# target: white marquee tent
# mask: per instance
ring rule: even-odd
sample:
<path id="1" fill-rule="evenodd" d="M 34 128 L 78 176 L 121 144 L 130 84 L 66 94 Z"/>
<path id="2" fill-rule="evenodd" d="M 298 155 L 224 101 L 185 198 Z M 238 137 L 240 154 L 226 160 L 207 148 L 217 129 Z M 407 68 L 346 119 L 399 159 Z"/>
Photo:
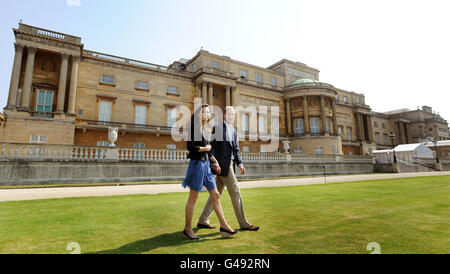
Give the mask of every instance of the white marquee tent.
<path id="1" fill-rule="evenodd" d="M 433 151 L 422 143 L 417 143 L 415 144 L 405 144 L 399 145 L 394 148 L 397 160 L 402 161 L 409 163 L 413 163 L 421 159 L 432 159 L 436 157 Z M 376 150 L 372 152 L 375 158 L 378 163 L 393 163 L 393 159 L 394 153 L 392 149 L 386 150 Z"/>

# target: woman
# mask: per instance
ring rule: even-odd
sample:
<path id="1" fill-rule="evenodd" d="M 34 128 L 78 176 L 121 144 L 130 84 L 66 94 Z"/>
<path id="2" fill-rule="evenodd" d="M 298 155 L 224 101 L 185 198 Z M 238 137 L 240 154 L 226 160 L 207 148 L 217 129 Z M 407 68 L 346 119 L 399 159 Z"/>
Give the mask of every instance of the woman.
<path id="1" fill-rule="evenodd" d="M 218 217 L 220 224 L 220 232 L 224 238 L 236 234 L 239 230 L 233 230 L 227 223 L 225 219 L 220 201 L 220 195 L 217 189 L 210 167 L 210 161 L 213 162 L 213 168 L 220 172 L 220 168 L 217 161 L 211 153 L 211 146 L 209 142 L 210 135 L 205 126 L 211 118 L 211 111 L 208 105 L 202 105 L 202 107 L 197 109 L 191 118 L 190 129 L 190 137 L 187 143 L 187 148 L 189 152 L 187 156 L 190 160 L 186 176 L 182 184 L 183 188 L 190 187 L 190 193 L 185 209 L 186 219 L 185 228 L 183 232 L 190 240 L 198 240 L 201 238 L 196 236 L 191 225 L 194 208 L 195 203 L 198 197 L 198 192 L 203 192 L 205 187 L 210 194 L 213 207 Z"/>

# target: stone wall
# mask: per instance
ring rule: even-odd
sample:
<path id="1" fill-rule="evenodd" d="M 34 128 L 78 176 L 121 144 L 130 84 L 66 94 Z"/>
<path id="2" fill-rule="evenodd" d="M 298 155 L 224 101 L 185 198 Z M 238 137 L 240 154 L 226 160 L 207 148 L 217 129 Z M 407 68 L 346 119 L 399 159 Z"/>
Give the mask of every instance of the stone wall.
<path id="1" fill-rule="evenodd" d="M 132 162 L 128 163 L 70 162 L 41 162 L 19 161 L 5 161 L 0 163 L 0 185 L 25 185 L 48 184 L 67 184 L 109 182 L 134 182 L 164 180 L 182 180 L 186 173 L 187 167 L 187 163 L 179 163 L 157 162 L 146 163 Z M 326 174 L 372 173 L 374 167 L 373 163 L 336 163 L 250 163 L 246 164 L 247 174 L 243 176 L 239 175 L 238 178 L 250 178 L 290 176 L 311 175 L 323 174 L 324 170 L 323 165 L 327 165 Z"/>

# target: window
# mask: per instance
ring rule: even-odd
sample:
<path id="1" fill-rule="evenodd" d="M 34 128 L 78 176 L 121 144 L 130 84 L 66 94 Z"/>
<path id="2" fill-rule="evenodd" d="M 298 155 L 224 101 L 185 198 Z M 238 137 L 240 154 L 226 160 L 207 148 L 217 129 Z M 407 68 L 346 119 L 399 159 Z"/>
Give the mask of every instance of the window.
<path id="1" fill-rule="evenodd" d="M 250 147 L 248 146 L 243 146 L 242 151 L 245 152 L 250 152 Z"/>
<path id="2" fill-rule="evenodd" d="M 135 124 L 144 125 L 146 124 L 146 113 L 147 107 L 142 105 L 136 105 L 135 110 Z"/>
<path id="3" fill-rule="evenodd" d="M 320 146 L 316 146 L 315 149 L 315 153 L 316 155 L 320 155 L 323 154 L 323 148 Z"/>
<path id="4" fill-rule="evenodd" d="M 145 148 L 145 144 L 143 143 L 134 143 L 134 148 L 138 149 L 142 149 Z"/>
<path id="5" fill-rule="evenodd" d="M 114 85 L 114 76 L 109 75 L 105 75 L 103 74 L 101 79 L 101 83 L 106 84 Z"/>
<path id="6" fill-rule="evenodd" d="M 265 133 L 266 131 L 265 127 L 266 125 L 266 120 L 264 116 L 259 116 L 258 119 L 258 123 L 259 133 L 262 134 L 260 133 Z"/>
<path id="7" fill-rule="evenodd" d="M 177 115 L 176 109 L 168 109 L 167 124 L 168 127 L 171 127 L 176 125 Z"/>
<path id="8" fill-rule="evenodd" d="M 388 134 L 383 134 L 383 142 L 384 144 L 388 144 L 388 142 L 387 139 L 388 141 L 387 135 Z"/>
<path id="9" fill-rule="evenodd" d="M 319 123 L 318 118 L 310 118 L 310 127 L 311 133 L 319 133 Z"/>
<path id="10" fill-rule="evenodd" d="M 214 61 L 212 63 L 212 67 L 218 69 L 220 69 L 220 62 Z"/>
<path id="11" fill-rule="evenodd" d="M 248 132 L 249 130 L 249 115 L 247 114 L 242 114 L 242 123 L 241 121 L 242 125 L 242 129 L 244 132 Z"/>
<path id="12" fill-rule="evenodd" d="M 243 78 L 247 78 L 247 72 L 243 70 L 240 70 L 240 77 Z"/>
<path id="13" fill-rule="evenodd" d="M 379 134 L 380 133 L 375 133 L 375 140 L 376 144 L 377 144 L 381 143 L 378 141 L 380 141 Z"/>
<path id="14" fill-rule="evenodd" d="M 109 122 L 111 119 L 111 112 L 112 102 L 106 101 L 100 101 L 99 106 L 99 115 L 98 120 L 101 121 Z"/>
<path id="15" fill-rule="evenodd" d="M 192 71 L 195 72 L 196 70 L 196 64 L 193 64 L 192 67 Z"/>
<path id="16" fill-rule="evenodd" d="M 353 152 L 351 150 L 349 153 L 350 156 L 353 156 Z"/>
<path id="17" fill-rule="evenodd" d="M 378 125 L 376 121 L 374 123 L 374 127 L 378 127 Z"/>
<path id="18" fill-rule="evenodd" d="M 303 119 L 296 119 L 295 121 L 294 119 L 295 133 L 298 134 L 304 134 L 304 132 Z"/>
<path id="19" fill-rule="evenodd" d="M 350 141 L 351 141 L 352 135 L 352 128 L 348 127 L 347 130 L 347 140 Z"/>
<path id="20" fill-rule="evenodd" d="M 178 88 L 173 86 L 169 86 L 168 89 L 168 94 L 173 94 L 178 95 Z"/>
<path id="21" fill-rule="evenodd" d="M 30 143 L 43 144 L 47 143 L 47 136 L 37 135 L 31 135 L 30 138 Z"/>
<path id="22" fill-rule="evenodd" d="M 277 82 L 275 77 L 274 79 L 272 76 L 271 81 L 271 85 L 273 86 L 277 86 Z"/>
<path id="23" fill-rule="evenodd" d="M 385 128 L 385 123 L 382 123 L 382 128 L 385 129 L 386 127 Z"/>
<path id="24" fill-rule="evenodd" d="M 256 73 L 256 80 L 258 83 L 262 83 L 262 74 Z"/>
<path id="25" fill-rule="evenodd" d="M 347 103 L 348 101 L 348 100 L 347 96 L 342 97 L 344 98 L 344 103 Z"/>
<path id="26" fill-rule="evenodd" d="M 260 152 L 266 152 L 265 147 L 264 149 L 264 145 L 261 145 L 260 148 Z"/>
<path id="27" fill-rule="evenodd" d="M 336 100 L 339 101 L 339 96 L 340 95 L 336 94 Z"/>
<path id="28" fill-rule="evenodd" d="M 338 155 L 338 149 L 337 144 L 332 144 L 332 150 L 334 155 Z"/>
<path id="29" fill-rule="evenodd" d="M 331 132 L 331 127 L 330 120 L 328 119 L 326 119 L 326 126 L 327 132 Z"/>
<path id="30" fill-rule="evenodd" d="M 53 96 L 53 92 L 49 91 L 39 90 L 38 94 L 38 98 L 36 107 L 36 111 L 39 112 L 46 112 L 48 113 L 52 112 Z"/>
<path id="31" fill-rule="evenodd" d="M 137 85 L 137 89 L 148 90 L 148 86 L 147 82 L 143 81 L 139 81 L 138 79 Z"/>
<path id="32" fill-rule="evenodd" d="M 356 98 L 356 103 L 359 104 L 360 102 L 360 98 Z"/>
<path id="33" fill-rule="evenodd" d="M 279 134 L 279 119 L 275 118 L 272 118 L 272 130 L 273 130 L 272 134 Z"/>
<path id="34" fill-rule="evenodd" d="M 294 149 L 294 153 L 302 154 L 302 147 L 297 147 L 295 148 Z"/>
<path id="35" fill-rule="evenodd" d="M 167 144 L 167 149 L 175 150 L 176 149 L 176 145 L 174 144 Z"/>
<path id="36" fill-rule="evenodd" d="M 338 127 L 338 133 L 342 138 L 343 134 L 343 127 Z"/>
<path id="37" fill-rule="evenodd" d="M 97 146 L 100 147 L 108 147 L 109 145 L 109 141 L 97 141 Z"/>

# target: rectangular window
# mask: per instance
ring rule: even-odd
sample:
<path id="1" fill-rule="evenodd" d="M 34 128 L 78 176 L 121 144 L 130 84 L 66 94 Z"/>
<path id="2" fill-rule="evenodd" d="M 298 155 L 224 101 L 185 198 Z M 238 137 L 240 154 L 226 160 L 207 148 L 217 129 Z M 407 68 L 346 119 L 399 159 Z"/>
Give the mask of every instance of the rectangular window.
<path id="1" fill-rule="evenodd" d="M 338 133 L 342 138 L 343 134 L 343 128 L 342 127 L 338 127 Z"/>
<path id="2" fill-rule="evenodd" d="M 243 146 L 242 151 L 245 152 L 250 152 L 250 147 L 248 146 Z"/>
<path id="3" fill-rule="evenodd" d="M 47 143 L 47 136 L 37 135 L 31 135 L 30 138 L 30 143 L 41 144 L 43 144 Z"/>
<path id="4" fill-rule="evenodd" d="M 329 119 L 326 119 L 326 128 L 327 132 L 331 132 L 331 128 L 330 121 Z"/>
<path id="5" fill-rule="evenodd" d="M 176 145 L 174 144 L 167 144 L 167 149 L 174 150 L 176 150 Z"/>
<path id="6" fill-rule="evenodd" d="M 178 88 L 173 86 L 169 86 L 168 89 L 168 94 L 173 94 L 178 95 Z"/>
<path id="7" fill-rule="evenodd" d="M 310 118 L 310 127 L 311 133 L 319 133 L 319 122 L 318 118 Z"/>
<path id="8" fill-rule="evenodd" d="M 295 132 L 297 134 L 304 134 L 304 132 L 303 119 L 296 119 L 294 120 Z"/>
<path id="9" fill-rule="evenodd" d="M 212 63 L 212 67 L 218 69 L 220 69 L 220 62 L 214 61 Z"/>
<path id="10" fill-rule="evenodd" d="M 247 72 L 243 70 L 240 70 L 240 77 L 243 78 L 247 78 Z"/>
<path id="11" fill-rule="evenodd" d="M 302 154 L 302 147 L 297 147 L 294 149 L 294 153 Z"/>
<path id="12" fill-rule="evenodd" d="M 265 147 L 264 149 L 264 145 L 261 145 L 260 148 L 260 152 L 266 152 Z"/>
<path id="13" fill-rule="evenodd" d="M 256 76 L 256 80 L 258 83 L 262 83 L 262 74 L 257 73 Z"/>
<path id="14" fill-rule="evenodd" d="M 168 109 L 167 124 L 168 127 L 172 127 L 172 126 L 176 125 L 177 115 L 176 109 Z"/>
<path id="15" fill-rule="evenodd" d="M 134 143 L 134 148 L 138 149 L 142 149 L 145 148 L 145 144 L 143 143 Z"/>
<path id="16" fill-rule="evenodd" d="M 109 141 L 97 141 L 97 146 L 100 147 L 108 147 L 109 145 Z"/>
<path id="17" fill-rule="evenodd" d="M 100 101 L 99 106 L 99 115 L 98 120 L 101 121 L 109 122 L 111 119 L 111 112 L 112 102 L 106 101 Z"/>
<path id="18" fill-rule="evenodd" d="M 319 146 L 315 147 L 315 153 L 316 155 L 320 155 L 323 154 L 323 147 Z"/>
<path id="19" fill-rule="evenodd" d="M 49 113 L 52 112 L 53 96 L 53 92 L 49 91 L 41 90 L 39 90 L 38 94 L 38 98 L 36 107 L 36 111 L 39 112 L 45 112 Z"/>
<path id="20" fill-rule="evenodd" d="M 352 130 L 349 126 L 347 129 L 347 140 L 350 141 L 351 141 L 352 135 Z"/>
<path id="21" fill-rule="evenodd" d="M 135 110 L 135 124 L 144 125 L 146 124 L 146 117 L 147 107 L 142 105 L 136 105 Z"/>
<path id="22" fill-rule="evenodd" d="M 271 85 L 275 87 L 276 85 L 277 87 L 277 83 L 276 78 L 271 78 Z"/>
<path id="23" fill-rule="evenodd" d="M 344 96 L 343 99 L 344 99 L 344 103 L 347 103 L 348 101 L 348 100 L 347 96 Z"/>
<path id="24" fill-rule="evenodd" d="M 114 85 L 114 76 L 109 75 L 105 75 L 103 74 L 101 79 L 101 83 L 106 84 Z"/>
<path id="25" fill-rule="evenodd" d="M 386 127 L 385 128 L 385 123 L 382 123 L 382 128 L 385 129 Z"/>
<path id="26" fill-rule="evenodd" d="M 265 127 L 266 125 L 266 120 L 264 116 L 259 116 L 258 121 L 259 134 L 260 133 L 265 133 L 266 131 Z"/>
<path id="27" fill-rule="evenodd" d="M 272 134 L 279 134 L 279 119 L 275 118 L 272 118 L 272 130 L 273 130 Z"/>
<path id="28" fill-rule="evenodd" d="M 196 64 L 193 64 L 192 67 L 192 71 L 195 72 L 196 70 Z"/>
<path id="29" fill-rule="evenodd" d="M 356 98 L 356 103 L 359 104 L 360 102 L 360 98 Z"/>
<path id="30" fill-rule="evenodd" d="M 249 130 L 249 115 L 247 114 L 242 114 L 242 129 L 244 132 L 248 132 Z"/>
<path id="31" fill-rule="evenodd" d="M 384 144 L 388 144 L 388 142 L 387 139 L 388 141 L 387 135 L 388 134 L 383 134 L 383 142 Z"/>
<path id="32" fill-rule="evenodd" d="M 376 144 L 379 144 L 380 143 L 379 140 L 380 142 L 379 133 L 376 133 L 375 136 L 375 140 Z"/>
<path id="33" fill-rule="evenodd" d="M 374 127 L 378 127 L 378 125 L 376 121 L 374 123 Z"/>
<path id="34" fill-rule="evenodd" d="M 137 89 L 148 90 L 148 83 L 144 81 L 139 81 L 138 79 L 137 85 Z"/>

